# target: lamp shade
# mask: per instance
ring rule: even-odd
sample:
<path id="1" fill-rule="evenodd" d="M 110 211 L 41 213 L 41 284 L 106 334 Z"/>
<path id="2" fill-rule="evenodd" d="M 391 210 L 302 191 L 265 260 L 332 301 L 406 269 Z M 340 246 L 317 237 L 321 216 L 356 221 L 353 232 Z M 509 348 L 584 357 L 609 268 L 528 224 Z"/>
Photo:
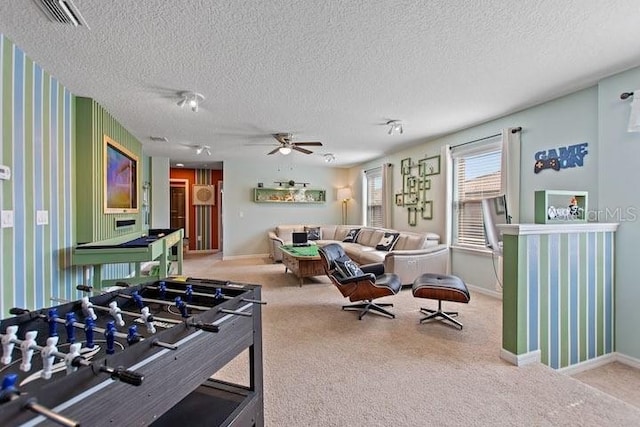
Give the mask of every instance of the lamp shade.
<path id="1" fill-rule="evenodd" d="M 344 187 L 346 188 L 339 188 L 337 191 L 337 199 L 343 201 L 344 201 L 348 200 L 352 198 L 352 193 L 350 188 L 348 187 Z"/>

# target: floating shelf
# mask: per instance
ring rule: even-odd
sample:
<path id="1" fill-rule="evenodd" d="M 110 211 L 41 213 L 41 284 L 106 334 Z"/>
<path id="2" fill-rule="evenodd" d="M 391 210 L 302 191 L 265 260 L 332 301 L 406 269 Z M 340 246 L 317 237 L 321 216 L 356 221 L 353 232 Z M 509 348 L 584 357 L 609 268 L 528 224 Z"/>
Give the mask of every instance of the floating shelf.
<path id="1" fill-rule="evenodd" d="M 320 189 L 313 189 L 304 187 L 278 188 L 272 188 L 258 187 L 253 189 L 253 201 L 257 203 L 300 203 L 304 204 L 317 203 L 326 203 L 326 190 Z"/>

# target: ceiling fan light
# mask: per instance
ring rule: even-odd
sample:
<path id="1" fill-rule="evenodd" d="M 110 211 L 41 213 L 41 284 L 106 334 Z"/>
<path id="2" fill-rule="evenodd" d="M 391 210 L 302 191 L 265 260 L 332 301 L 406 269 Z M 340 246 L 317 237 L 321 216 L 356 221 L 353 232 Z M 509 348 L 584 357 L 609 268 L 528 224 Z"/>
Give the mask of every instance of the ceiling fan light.
<path id="1" fill-rule="evenodd" d="M 283 146 L 279 148 L 279 152 L 283 155 L 287 155 L 291 153 L 292 149 L 291 148 L 286 146 Z"/>
<path id="2" fill-rule="evenodd" d="M 178 100 L 177 105 L 181 108 L 183 108 L 186 103 L 186 98 L 187 97 L 183 98 L 179 101 Z"/>
<path id="3" fill-rule="evenodd" d="M 196 154 L 200 155 L 203 152 L 204 148 L 202 147 L 197 147 L 196 152 Z"/>
<path id="4" fill-rule="evenodd" d="M 326 163 L 331 163 L 335 161 L 336 159 L 335 155 L 331 153 L 327 153 L 325 154 L 324 155 L 324 159 Z"/>

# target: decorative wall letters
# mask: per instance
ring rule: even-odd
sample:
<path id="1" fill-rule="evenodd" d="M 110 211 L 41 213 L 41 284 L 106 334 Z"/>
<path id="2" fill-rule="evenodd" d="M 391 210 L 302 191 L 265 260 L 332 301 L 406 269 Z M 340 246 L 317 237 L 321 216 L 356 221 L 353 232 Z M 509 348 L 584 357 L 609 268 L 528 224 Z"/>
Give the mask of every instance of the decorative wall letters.
<path id="1" fill-rule="evenodd" d="M 584 164 L 584 158 L 588 153 L 588 143 L 582 143 L 565 147 L 561 147 L 537 152 L 535 155 L 534 172 L 538 173 L 545 169 L 552 169 L 558 171 L 565 168 L 582 167 Z"/>

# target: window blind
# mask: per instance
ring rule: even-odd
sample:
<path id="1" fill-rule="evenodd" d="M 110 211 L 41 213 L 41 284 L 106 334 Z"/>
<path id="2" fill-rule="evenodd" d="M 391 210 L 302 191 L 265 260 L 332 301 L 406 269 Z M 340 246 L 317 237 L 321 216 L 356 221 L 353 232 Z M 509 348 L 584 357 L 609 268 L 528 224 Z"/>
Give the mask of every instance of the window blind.
<path id="1" fill-rule="evenodd" d="M 501 177 L 502 151 L 501 136 L 487 140 L 470 144 L 458 150 L 452 149 L 454 176 L 454 243 L 484 248 L 486 243 L 480 200 L 484 198 L 497 196 L 504 193 L 501 185 L 502 181 Z"/>
<path id="2" fill-rule="evenodd" d="M 366 200 L 367 204 L 366 213 L 366 225 L 373 227 L 383 227 L 383 207 L 382 203 L 383 193 L 383 186 L 382 167 L 375 168 L 365 171 L 366 187 Z"/>

